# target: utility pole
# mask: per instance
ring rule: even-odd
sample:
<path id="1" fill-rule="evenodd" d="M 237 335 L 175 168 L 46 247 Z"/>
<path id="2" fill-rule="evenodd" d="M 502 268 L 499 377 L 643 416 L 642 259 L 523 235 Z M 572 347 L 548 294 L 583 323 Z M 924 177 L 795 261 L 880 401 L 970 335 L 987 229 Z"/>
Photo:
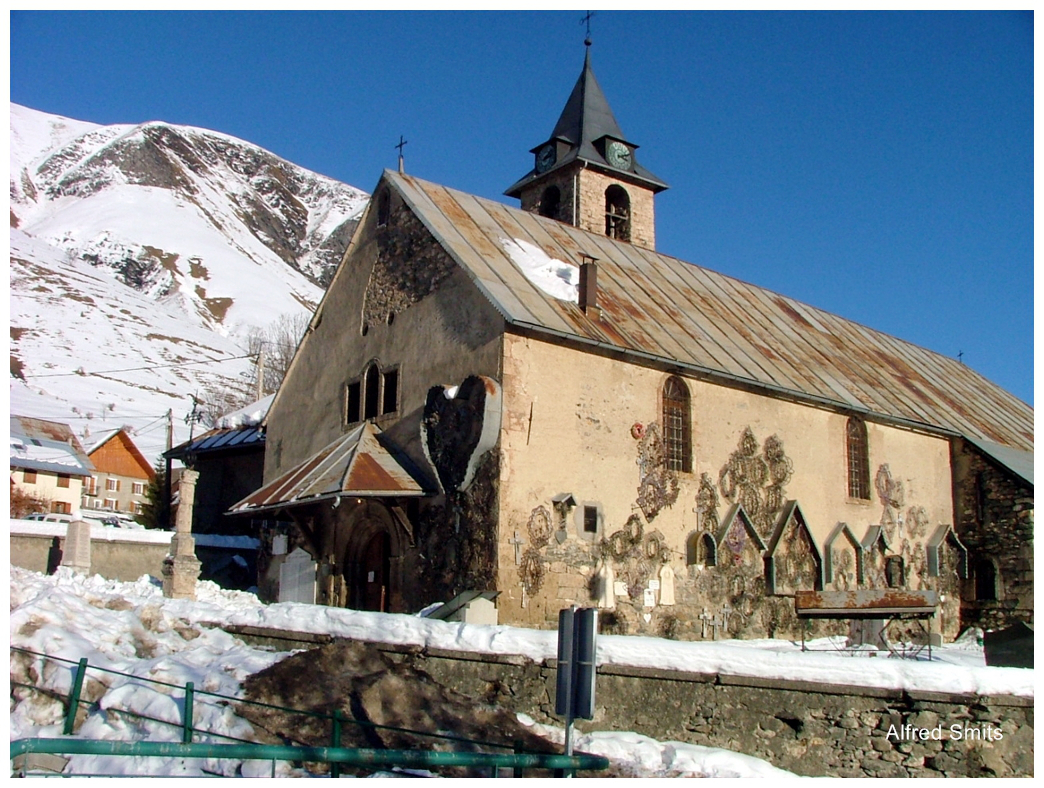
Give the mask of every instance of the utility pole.
<path id="1" fill-rule="evenodd" d="M 265 356 L 263 348 L 259 350 L 257 358 L 257 376 L 255 401 L 259 401 L 264 395 L 264 383 L 265 361 Z"/>
<path id="2" fill-rule="evenodd" d="M 163 511 L 164 515 L 164 520 L 162 524 L 165 529 L 170 529 L 171 525 L 171 520 L 170 516 L 171 510 L 172 480 L 172 460 L 169 455 L 165 455 L 164 503 Z M 167 439 L 166 441 L 167 453 L 173 448 L 173 410 L 168 408 L 167 419 Z"/>

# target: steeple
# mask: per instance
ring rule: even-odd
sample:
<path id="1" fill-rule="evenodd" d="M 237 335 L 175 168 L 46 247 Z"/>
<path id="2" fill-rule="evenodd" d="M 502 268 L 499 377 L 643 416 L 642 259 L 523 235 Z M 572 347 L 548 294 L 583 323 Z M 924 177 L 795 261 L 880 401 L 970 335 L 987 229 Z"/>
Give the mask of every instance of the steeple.
<path id="1" fill-rule="evenodd" d="M 593 232 L 604 232 L 611 237 L 652 248 L 654 244 L 652 197 L 669 186 L 637 163 L 635 152 L 638 146 L 626 139 L 593 72 L 588 44 L 581 72 L 549 139 L 529 151 L 534 155 L 534 169 L 504 192 L 508 196 L 519 198 L 524 209 L 570 223 Z"/>

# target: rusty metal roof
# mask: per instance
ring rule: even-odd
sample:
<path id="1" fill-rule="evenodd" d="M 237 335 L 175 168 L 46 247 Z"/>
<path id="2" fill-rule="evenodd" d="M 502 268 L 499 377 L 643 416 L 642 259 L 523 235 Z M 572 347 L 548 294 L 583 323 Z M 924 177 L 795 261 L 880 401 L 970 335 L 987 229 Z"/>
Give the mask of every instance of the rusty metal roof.
<path id="1" fill-rule="evenodd" d="M 230 515 L 313 503 L 345 496 L 354 497 L 403 497 L 428 495 L 435 491 L 412 469 L 406 469 L 410 463 L 380 438 L 381 430 L 371 423 L 365 423 L 335 441 L 230 508 Z"/>
<path id="2" fill-rule="evenodd" d="M 388 170 L 383 175 L 512 327 L 611 351 L 622 351 L 645 363 L 661 364 L 697 378 L 707 379 L 936 432 L 965 435 L 1024 450 L 1033 448 L 1033 408 L 960 362 L 765 289 L 683 261 L 514 208 Z M 537 247 L 550 258 L 577 267 L 583 253 L 597 258 L 600 318 L 592 319 L 574 303 L 553 297 L 527 279 L 505 249 L 513 240 Z"/>

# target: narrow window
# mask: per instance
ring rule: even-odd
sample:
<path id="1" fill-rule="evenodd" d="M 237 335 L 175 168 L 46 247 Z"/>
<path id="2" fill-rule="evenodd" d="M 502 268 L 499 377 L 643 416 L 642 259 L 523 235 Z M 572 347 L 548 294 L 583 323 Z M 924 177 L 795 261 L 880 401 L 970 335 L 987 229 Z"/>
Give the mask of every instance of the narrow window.
<path id="1" fill-rule="evenodd" d="M 36 471 L 23 470 L 23 482 L 26 484 L 36 484 L 37 480 L 37 475 Z"/>
<path id="2" fill-rule="evenodd" d="M 398 409 L 398 369 L 384 372 L 384 381 L 381 414 L 392 413 Z"/>
<path id="3" fill-rule="evenodd" d="M 113 478 L 107 478 L 106 483 L 106 491 L 117 491 L 118 487 L 117 480 Z"/>
<path id="4" fill-rule="evenodd" d="M 379 403 L 380 373 L 376 364 L 371 364 L 366 371 L 365 380 L 365 388 L 364 419 L 376 418 L 379 414 Z"/>
<path id="5" fill-rule="evenodd" d="M 614 184 L 605 191 L 605 205 L 606 227 L 605 233 L 608 237 L 618 240 L 630 242 L 631 238 L 630 203 L 629 197 L 626 191 L 618 185 Z"/>
<path id="6" fill-rule="evenodd" d="M 688 390 L 684 382 L 675 375 L 666 380 L 663 391 L 663 417 L 666 465 L 669 470 L 685 472 L 691 472 L 691 429 L 690 400 Z"/>
<path id="7" fill-rule="evenodd" d="M 378 198 L 377 225 L 380 227 L 386 226 L 390 218 L 390 196 L 387 191 L 383 191 Z"/>
<path id="8" fill-rule="evenodd" d="M 140 482 L 133 482 L 132 493 L 135 495 L 140 495 L 144 494 L 144 483 Z"/>
<path id="9" fill-rule="evenodd" d="M 347 385 L 346 390 L 346 415 L 345 417 L 346 425 L 354 424 L 361 420 L 361 384 L 358 380 Z"/>
<path id="10" fill-rule="evenodd" d="M 584 506 L 583 517 L 583 528 L 586 533 L 597 533 L 598 529 L 598 510 L 596 506 Z"/>
<path id="11" fill-rule="evenodd" d="M 543 193 L 541 198 L 539 212 L 542 216 L 554 219 L 558 219 L 561 199 L 561 194 L 558 186 L 549 186 Z"/>
<path id="12" fill-rule="evenodd" d="M 975 599 L 979 601 L 993 601 L 997 599 L 997 574 L 995 565 L 988 558 L 980 558 L 975 561 L 974 575 Z"/>
<path id="13" fill-rule="evenodd" d="M 57 487 L 62 488 L 70 488 L 70 477 L 67 475 L 59 474 L 57 477 Z"/>
<path id="14" fill-rule="evenodd" d="M 64 502 L 52 502 L 52 512 L 60 514 L 71 514 L 71 504 Z"/>
<path id="15" fill-rule="evenodd" d="M 861 419 L 853 417 L 848 419 L 846 435 L 847 471 L 848 497 L 863 500 L 870 500 L 870 481 L 868 443 L 866 425 Z"/>

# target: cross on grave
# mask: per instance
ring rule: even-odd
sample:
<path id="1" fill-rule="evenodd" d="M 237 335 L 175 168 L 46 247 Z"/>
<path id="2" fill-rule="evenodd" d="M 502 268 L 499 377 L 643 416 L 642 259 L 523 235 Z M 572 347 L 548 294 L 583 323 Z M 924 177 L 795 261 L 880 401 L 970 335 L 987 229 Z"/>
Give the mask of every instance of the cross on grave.
<path id="1" fill-rule="evenodd" d="M 728 631 L 728 625 L 730 613 L 734 611 L 727 602 L 723 605 L 721 613 L 723 621 L 723 626 L 727 634 Z"/>
<path id="2" fill-rule="evenodd" d="M 702 622 L 702 631 L 701 636 L 704 640 L 707 638 L 709 621 L 710 622 L 713 618 L 705 607 L 702 612 L 698 617 Z"/>
<path id="3" fill-rule="evenodd" d="M 718 640 L 718 631 L 722 625 L 722 621 L 716 617 L 709 622 L 714 631 L 712 640 Z"/>
<path id="4" fill-rule="evenodd" d="M 515 555 L 515 564 L 520 566 L 521 560 L 520 548 L 526 542 L 520 538 L 520 531 L 515 530 L 513 538 L 508 539 L 509 544 L 514 545 Z"/>

